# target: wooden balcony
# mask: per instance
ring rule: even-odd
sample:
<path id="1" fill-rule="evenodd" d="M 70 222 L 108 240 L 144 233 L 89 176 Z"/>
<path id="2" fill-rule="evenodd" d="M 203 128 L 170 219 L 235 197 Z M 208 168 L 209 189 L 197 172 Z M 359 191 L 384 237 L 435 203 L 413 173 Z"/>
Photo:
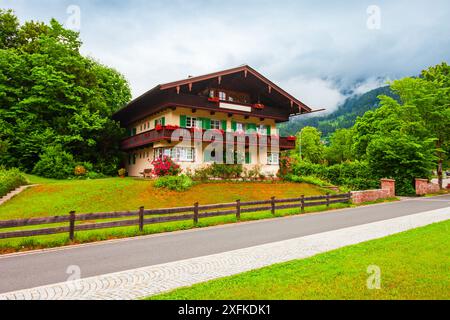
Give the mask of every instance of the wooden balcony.
<path id="1" fill-rule="evenodd" d="M 171 141 L 172 135 L 176 129 L 163 127 L 161 130 L 151 130 L 140 134 L 135 136 L 129 137 L 123 140 L 121 144 L 121 148 L 125 151 L 137 148 L 141 148 L 149 146 L 156 142 L 164 141 L 165 140 L 169 142 Z M 279 137 L 279 146 L 281 151 L 295 149 L 296 142 L 294 137 Z M 275 136 L 269 136 L 268 139 L 268 146 L 270 146 Z M 246 146 L 250 146 L 250 139 L 246 139 Z M 194 140 L 194 135 L 192 135 L 192 140 Z M 206 132 L 202 129 L 202 133 Z M 206 144 L 208 141 L 205 141 Z"/>

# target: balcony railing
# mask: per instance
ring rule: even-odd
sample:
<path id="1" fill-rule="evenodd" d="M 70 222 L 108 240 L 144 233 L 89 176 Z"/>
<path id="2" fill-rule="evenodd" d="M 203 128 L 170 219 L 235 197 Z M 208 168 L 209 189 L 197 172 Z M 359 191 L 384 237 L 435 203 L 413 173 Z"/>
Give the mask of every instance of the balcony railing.
<path id="1" fill-rule="evenodd" d="M 122 150 L 127 151 L 135 148 L 144 147 L 156 142 L 159 142 L 164 140 L 171 141 L 173 132 L 177 129 L 164 127 L 159 130 L 152 130 L 127 138 L 122 141 L 121 146 Z M 295 148 L 296 142 L 294 137 L 286 137 L 268 136 L 267 139 L 268 146 L 272 145 L 272 140 L 279 137 L 279 144 L 280 150 L 289 150 Z M 250 146 L 250 139 L 245 139 L 246 146 Z M 202 134 L 207 130 L 201 130 Z M 194 139 L 194 135 L 192 135 L 192 139 Z M 255 132 L 254 134 L 259 137 Z"/>

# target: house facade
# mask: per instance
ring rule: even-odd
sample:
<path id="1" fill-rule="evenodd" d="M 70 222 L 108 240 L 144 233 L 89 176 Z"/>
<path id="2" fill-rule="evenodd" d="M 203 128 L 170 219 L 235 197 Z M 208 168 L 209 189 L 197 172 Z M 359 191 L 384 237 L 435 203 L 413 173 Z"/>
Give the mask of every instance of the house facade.
<path id="1" fill-rule="evenodd" d="M 310 108 L 283 90 L 248 65 L 197 77 L 190 77 L 180 81 L 159 85 L 131 102 L 113 116 L 128 131 L 128 137 L 122 141 L 121 147 L 127 154 L 125 161 L 126 168 L 130 176 L 139 176 L 146 169 L 152 169 L 151 161 L 164 156 L 171 157 L 185 171 L 198 169 L 223 159 L 224 163 L 242 163 L 245 168 L 252 169 L 257 165 L 263 174 L 274 175 L 279 171 L 279 156 L 281 151 L 295 148 L 295 137 L 279 137 L 277 124 L 288 121 L 291 115 L 310 113 Z"/>

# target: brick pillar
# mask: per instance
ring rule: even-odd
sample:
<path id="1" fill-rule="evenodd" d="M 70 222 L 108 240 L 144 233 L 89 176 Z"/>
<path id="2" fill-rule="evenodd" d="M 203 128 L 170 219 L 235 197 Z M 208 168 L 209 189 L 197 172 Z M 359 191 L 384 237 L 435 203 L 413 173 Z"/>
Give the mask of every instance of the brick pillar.
<path id="1" fill-rule="evenodd" d="M 434 190 L 430 191 L 430 185 L 428 179 L 423 179 L 417 178 L 416 177 L 415 182 L 416 195 L 420 196 L 425 195 L 428 193 L 433 193 L 431 192 L 436 190 Z"/>
<path id="2" fill-rule="evenodd" d="M 395 197 L 396 194 L 395 189 L 395 180 L 391 179 L 381 179 L 381 189 L 383 190 L 387 190 L 388 192 L 388 198 L 392 198 Z"/>

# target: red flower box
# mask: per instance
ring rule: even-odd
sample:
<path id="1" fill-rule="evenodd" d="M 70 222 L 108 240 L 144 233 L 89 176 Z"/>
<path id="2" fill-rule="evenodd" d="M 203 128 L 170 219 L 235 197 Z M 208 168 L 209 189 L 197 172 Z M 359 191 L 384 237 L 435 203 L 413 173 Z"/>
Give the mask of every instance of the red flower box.
<path id="1" fill-rule="evenodd" d="M 167 125 L 165 128 L 169 130 L 176 130 L 180 128 L 179 126 L 171 125 Z"/>
<path id="2" fill-rule="evenodd" d="M 296 137 L 294 136 L 290 136 L 286 138 L 288 139 L 286 140 L 291 141 L 296 141 Z"/>
<path id="3" fill-rule="evenodd" d="M 219 103 L 220 101 L 221 100 L 217 97 L 212 97 L 208 98 L 209 103 L 210 102 Z"/>
<path id="4" fill-rule="evenodd" d="M 264 109 L 265 107 L 265 105 L 260 103 L 256 103 L 258 104 L 253 104 L 253 108 L 258 109 Z"/>
<path id="5" fill-rule="evenodd" d="M 162 131 L 163 130 L 163 126 L 161 125 L 156 125 L 155 130 L 158 131 Z"/>

